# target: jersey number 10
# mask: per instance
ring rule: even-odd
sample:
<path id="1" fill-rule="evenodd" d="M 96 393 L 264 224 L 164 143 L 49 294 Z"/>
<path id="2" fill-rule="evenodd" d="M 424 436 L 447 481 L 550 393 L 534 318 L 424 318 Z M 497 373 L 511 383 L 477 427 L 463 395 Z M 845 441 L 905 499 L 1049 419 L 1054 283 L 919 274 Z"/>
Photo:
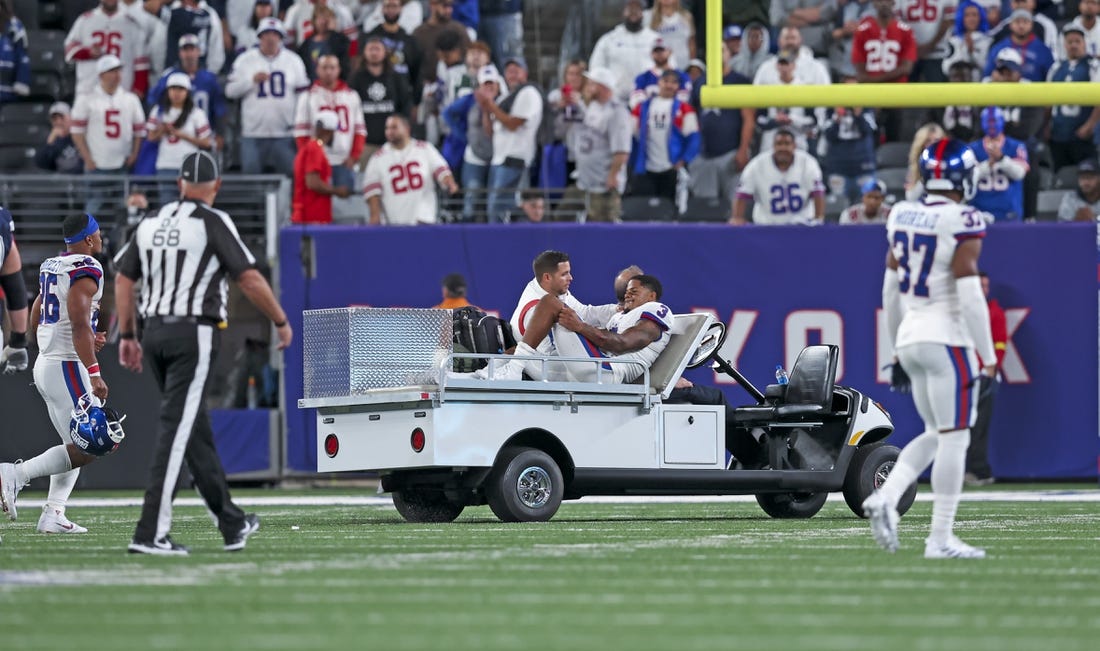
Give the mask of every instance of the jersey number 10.
<path id="1" fill-rule="evenodd" d="M 929 292 L 927 281 L 935 255 L 937 240 L 936 235 L 924 234 L 914 234 L 911 241 L 908 233 L 904 231 L 896 231 L 894 237 L 894 247 L 893 251 L 901 273 L 899 277 L 899 291 L 904 294 L 912 291 L 913 295 L 919 297 L 929 297 Z M 911 266 L 911 256 L 923 250 L 918 272 L 915 278 Z"/>

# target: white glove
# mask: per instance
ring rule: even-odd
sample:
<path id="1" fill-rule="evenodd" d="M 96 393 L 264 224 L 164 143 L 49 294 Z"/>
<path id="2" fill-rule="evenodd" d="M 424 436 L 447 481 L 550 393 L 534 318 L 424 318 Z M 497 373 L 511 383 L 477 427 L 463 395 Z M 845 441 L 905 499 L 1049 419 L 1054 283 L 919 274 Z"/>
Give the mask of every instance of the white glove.
<path id="1" fill-rule="evenodd" d="M 0 372 L 7 375 L 26 370 L 29 364 L 29 356 L 26 348 L 14 348 L 7 345 L 0 354 Z"/>

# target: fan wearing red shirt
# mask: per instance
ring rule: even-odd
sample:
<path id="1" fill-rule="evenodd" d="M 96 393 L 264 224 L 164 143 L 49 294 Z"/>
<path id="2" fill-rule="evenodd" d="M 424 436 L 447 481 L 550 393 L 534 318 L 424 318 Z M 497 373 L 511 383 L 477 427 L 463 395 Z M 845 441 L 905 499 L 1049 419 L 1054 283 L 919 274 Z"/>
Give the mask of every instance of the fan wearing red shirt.
<path id="1" fill-rule="evenodd" d="M 332 196 L 347 198 L 350 194 L 350 189 L 345 186 L 333 187 L 332 182 L 332 168 L 325 151 L 325 147 L 331 144 L 335 133 L 339 126 L 339 119 L 335 111 L 323 110 L 317 113 L 314 132 L 315 137 L 306 141 L 299 147 L 294 164 L 294 190 L 291 221 L 295 223 L 332 223 Z"/>
<path id="2" fill-rule="evenodd" d="M 895 0 L 872 0 L 876 15 L 863 18 L 860 22 L 853 38 L 852 59 L 859 83 L 906 82 L 917 60 L 918 50 L 916 40 L 909 25 L 895 18 Z"/>

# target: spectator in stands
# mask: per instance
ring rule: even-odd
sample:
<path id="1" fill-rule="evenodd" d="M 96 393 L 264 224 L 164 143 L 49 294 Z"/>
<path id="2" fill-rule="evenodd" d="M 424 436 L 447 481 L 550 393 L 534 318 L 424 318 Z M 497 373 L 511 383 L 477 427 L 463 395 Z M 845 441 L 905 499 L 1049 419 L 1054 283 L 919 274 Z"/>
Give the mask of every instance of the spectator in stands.
<path id="1" fill-rule="evenodd" d="M 366 172 L 364 193 L 368 203 L 371 225 L 406 225 L 438 223 L 437 187 L 441 186 L 453 195 L 458 189 L 450 170 L 441 155 L 430 143 L 411 138 L 408 120 L 402 115 L 394 115 L 387 119 L 386 128 L 387 143 L 370 158 Z"/>
<path id="2" fill-rule="evenodd" d="M 518 213 L 513 219 L 513 223 L 539 223 L 545 220 L 545 209 L 546 205 L 545 198 L 540 190 L 531 189 L 523 192 Z"/>
<path id="3" fill-rule="evenodd" d="M 706 70 L 706 65 L 701 59 L 692 59 L 685 70 L 693 89 L 703 82 L 701 80 L 705 78 Z M 729 70 L 729 62 L 732 57 L 725 57 L 723 61 L 724 68 Z M 728 51 L 728 46 L 723 42 L 724 51 Z"/>
<path id="4" fill-rule="evenodd" d="M 216 73 L 220 72 L 226 61 L 222 22 L 218 12 L 202 0 L 177 0 L 171 5 L 167 25 L 166 43 L 175 45 L 184 34 L 193 34 L 200 37 L 201 62 L 204 67 Z M 164 68 L 175 66 L 178 61 L 178 50 L 168 47 L 163 64 Z"/>
<path id="5" fill-rule="evenodd" d="M 837 77 L 854 77 L 856 73 L 852 61 L 852 40 L 860 22 L 863 18 L 874 15 L 874 8 L 871 0 L 838 0 L 833 19 L 829 57 L 830 68 Z"/>
<path id="6" fill-rule="evenodd" d="M 946 137 L 942 127 L 936 123 L 926 123 L 916 130 L 909 152 L 905 187 L 905 196 L 907 200 L 918 200 L 924 194 L 924 190 L 919 167 L 920 154 L 931 144 Z"/>
<path id="7" fill-rule="evenodd" d="M 770 56 L 770 36 L 765 24 L 753 22 L 744 28 L 744 42 L 739 52 L 733 55 L 730 64 L 731 70 L 751 80 L 754 79 L 759 69 Z"/>
<path id="8" fill-rule="evenodd" d="M 1002 16 L 1003 0 L 977 0 L 984 10 L 990 27 L 985 32 L 990 33 L 994 27 L 1000 25 Z"/>
<path id="9" fill-rule="evenodd" d="M 299 96 L 296 109 L 294 134 L 299 148 L 311 138 L 311 126 L 316 124 L 321 111 L 333 111 L 340 119 L 334 137 L 327 143 L 326 152 L 332 168 L 332 179 L 336 186 L 353 187 L 355 183 L 355 168 L 363 152 L 366 135 L 363 109 L 359 94 L 340 79 L 339 60 L 334 54 L 321 55 L 317 65 L 317 79 L 310 88 Z"/>
<path id="10" fill-rule="evenodd" d="M 536 134 L 541 122 L 543 110 L 542 96 L 538 89 L 527 81 L 528 69 L 523 59 L 512 59 L 506 63 L 504 72 L 509 94 L 498 104 L 489 88 L 480 88 L 475 93 L 475 100 L 484 112 L 491 114 L 493 133 L 493 157 L 490 165 L 488 218 L 490 223 L 501 223 L 507 221 L 507 215 L 515 207 L 515 192 L 523 187 L 528 176 L 528 170 L 536 154 Z"/>
<path id="11" fill-rule="evenodd" d="M 623 22 L 599 38 L 592 52 L 589 62 L 590 69 L 607 68 L 617 80 L 616 96 L 625 103 L 633 89 L 633 82 L 636 76 L 644 72 L 651 58 L 653 42 L 658 38 L 658 34 L 644 24 L 642 0 L 626 0 L 622 12 Z"/>
<path id="12" fill-rule="evenodd" d="M 826 171 L 829 191 L 836 196 L 844 198 L 847 204 L 854 204 L 859 200 L 861 189 L 874 177 L 876 169 L 874 148 L 877 128 L 873 110 L 859 107 L 837 107 L 829 110 L 823 129 L 827 149 L 823 160 Z"/>
<path id="13" fill-rule="evenodd" d="M 489 175 L 490 166 L 493 156 L 493 143 L 491 117 L 478 103 L 474 94 L 469 94 L 458 99 L 445 109 L 444 117 L 457 144 L 459 134 L 464 145 L 459 162 L 460 176 L 464 193 L 464 222 L 483 221 Z M 479 86 L 496 101 L 504 83 L 494 65 L 486 65 L 478 73 Z"/>
<path id="14" fill-rule="evenodd" d="M 195 151 L 209 149 L 212 144 L 210 123 L 204 111 L 196 105 L 193 99 L 190 77 L 185 73 L 176 72 L 167 79 L 165 93 L 151 111 L 146 126 L 148 140 L 160 142 L 156 162 L 156 175 L 170 180 L 160 183 L 159 187 L 160 203 L 164 204 L 177 199 L 179 195 L 176 182 L 181 164 L 186 157 Z"/>
<path id="15" fill-rule="evenodd" d="M 651 56 L 654 66 L 635 77 L 633 90 L 629 100 L 629 107 L 632 109 L 646 100 L 656 96 L 658 92 L 659 80 L 666 71 L 673 71 L 679 75 L 680 85 L 677 95 L 682 101 L 687 101 L 690 97 L 692 85 L 686 73 L 680 71 L 670 63 L 670 49 L 662 38 L 658 38 L 653 43 Z"/>
<path id="16" fill-rule="evenodd" d="M 1027 9 L 1015 9 L 1009 17 L 1008 25 L 1010 37 L 995 43 L 990 49 L 989 58 L 984 71 L 986 76 L 991 76 L 996 65 L 998 53 L 1010 48 L 1022 56 L 1021 70 L 1022 77 L 1030 81 L 1044 81 L 1053 63 L 1052 51 L 1033 31 L 1034 24 L 1032 15 Z"/>
<path id="17" fill-rule="evenodd" d="M 990 282 L 988 274 L 983 271 L 979 273 L 983 295 L 986 297 L 996 360 L 978 360 L 983 368 L 989 365 L 996 366 L 995 375 L 980 373 L 978 377 L 978 399 L 976 419 L 970 430 L 971 436 L 966 457 L 964 483 L 970 486 L 986 486 L 995 482 L 988 456 L 989 429 L 993 407 L 999 381 L 999 374 L 1007 349 L 1007 325 L 1005 313 L 997 300 L 990 297 Z"/>
<path id="18" fill-rule="evenodd" d="M 1055 170 L 1068 165 L 1074 165 L 1086 159 L 1095 158 L 1097 153 L 1094 137 L 1095 128 L 1100 121 L 1100 106 L 1059 105 L 1052 107 L 1050 144 Z M 1088 56 L 1088 46 L 1085 28 L 1075 23 L 1068 23 L 1063 30 L 1064 59 L 1056 63 L 1049 73 L 1048 82 L 1100 82 L 1100 62 Z"/>
<path id="19" fill-rule="evenodd" d="M 70 130 L 71 128 L 70 107 L 66 102 L 55 102 L 48 109 L 51 128 L 45 146 L 37 149 L 35 156 L 35 164 L 39 168 L 64 174 L 83 174 L 84 166 L 79 150 L 75 146 Z"/>
<path id="20" fill-rule="evenodd" d="M 909 25 L 897 19 L 894 12 L 895 0 L 872 0 L 876 14 L 862 19 L 853 38 L 852 62 L 856 70 L 856 77 L 860 83 L 906 82 L 917 61 L 918 55 L 918 46 L 912 30 Z"/>
<path id="21" fill-rule="evenodd" d="M 807 136 L 811 131 L 816 122 L 815 114 L 802 107 L 768 107 L 770 108 L 757 110 L 756 124 L 761 133 L 761 150 L 771 149 L 772 141 L 778 129 L 789 129 L 796 134 L 796 145 L 803 150 L 808 150 Z M 797 69 L 799 58 L 795 50 L 781 50 L 776 56 L 776 64 L 778 76 L 773 85 L 798 85 L 806 83 L 798 77 Z"/>
<path id="22" fill-rule="evenodd" d="M 942 66 L 944 58 L 949 54 L 947 35 L 952 31 L 956 21 L 956 0 L 903 0 L 898 12 L 911 29 L 917 44 L 917 61 L 910 76 L 914 81 L 931 82 L 946 82 L 946 76 Z"/>
<path id="23" fill-rule="evenodd" d="M 892 205 L 885 201 L 887 188 L 884 182 L 873 178 L 867 180 L 861 187 L 862 199 L 842 212 L 838 222 L 843 225 L 878 223 L 885 224 Z"/>
<path id="24" fill-rule="evenodd" d="M 242 54 L 235 61 L 226 86 L 226 95 L 233 99 L 241 99 L 241 129 L 240 152 L 242 173 L 259 175 L 265 167 L 289 176 L 293 174 L 296 151 L 293 135 L 298 93 L 309 88 L 309 80 L 300 57 L 282 45 L 286 33 L 281 22 L 272 17 L 262 21 L 257 29 L 259 46 Z"/>
<path id="25" fill-rule="evenodd" d="M 1084 30 L 1088 56 L 1093 57 L 1100 56 L 1100 20 L 1097 20 L 1097 16 L 1100 11 L 1100 0 L 1080 0 L 1077 7 L 1079 14 L 1073 19 L 1072 24 L 1079 26 Z"/>
<path id="26" fill-rule="evenodd" d="M 792 28 L 799 31 L 807 47 L 815 53 L 825 54 L 830 25 L 835 7 L 834 3 L 827 0 L 772 0 L 769 14 L 774 28 Z M 785 47 L 781 42 L 780 47 Z"/>
<path id="27" fill-rule="evenodd" d="M 76 96 L 91 92 L 100 85 L 97 62 L 102 56 L 111 55 L 122 62 L 121 79 L 122 89 L 129 89 L 141 98 L 148 91 L 149 54 L 146 46 L 144 29 L 130 14 L 119 10 L 118 0 L 102 0 L 96 8 L 79 16 L 73 24 L 65 40 L 65 61 L 76 64 Z M 108 39 L 107 34 L 118 34 Z"/>
<path id="28" fill-rule="evenodd" d="M 31 78 L 29 57 L 27 53 L 27 36 L 25 28 L 19 18 L 14 15 L 10 6 L 10 0 L 1 0 L 0 5 L 0 104 L 12 101 L 20 97 L 29 95 Z"/>
<path id="29" fill-rule="evenodd" d="M 1036 0 L 1010 0 L 1008 4 L 1010 13 L 1008 18 L 997 24 L 991 17 L 990 22 L 996 26 L 991 29 L 991 36 L 994 43 L 998 43 L 1010 37 L 1013 14 L 1019 11 L 1026 12 L 1033 22 L 1032 29 L 1036 37 L 1053 53 L 1058 51 L 1058 30 L 1053 20 L 1041 13 L 1036 13 Z"/>
<path id="30" fill-rule="evenodd" d="M 1004 113 L 1004 134 L 1028 145 L 1029 160 L 1036 160 L 1039 136 L 1044 124 L 1045 107 L 1036 107 L 1005 106 L 1001 107 Z M 1021 78 L 1023 59 L 1019 51 L 1012 48 L 1005 48 L 996 54 L 995 67 L 990 81 L 1009 83 L 1027 83 L 1027 80 Z M 1024 215 L 1035 215 L 1037 211 L 1039 184 L 1039 175 L 1036 167 L 1031 167 L 1024 179 Z"/>
<path id="31" fill-rule="evenodd" d="M 385 45 L 392 68 L 395 73 L 405 76 L 415 98 L 414 105 L 418 102 L 422 53 L 415 38 L 411 35 L 413 30 L 406 29 L 405 12 L 410 6 L 423 7 L 418 1 L 409 2 L 403 6 L 401 0 L 384 0 L 381 4 L 382 22 L 371 30 L 366 31 L 361 40 L 365 43 L 367 38 L 374 37 L 380 38 Z M 422 17 L 416 20 L 417 28 L 421 22 Z M 368 137 L 371 135 L 368 129 Z"/>
<path id="32" fill-rule="evenodd" d="M 291 222 L 296 223 L 316 223 L 327 224 L 332 222 L 332 196 L 347 198 L 350 194 L 351 184 L 340 184 L 333 176 L 333 171 L 328 150 L 340 125 L 340 119 L 336 112 L 325 109 L 314 114 L 310 136 L 300 145 L 294 161 L 294 183 Z"/>
<path id="33" fill-rule="evenodd" d="M 751 156 L 751 148 L 755 127 L 755 111 L 749 108 L 735 109 L 705 109 L 701 107 L 700 92 L 704 79 L 692 89 L 692 105 L 699 117 L 700 131 L 700 155 L 693 160 L 689 167 L 692 184 L 692 193 L 695 197 L 732 199 L 739 172 L 748 164 Z M 751 84 L 750 79 L 729 69 L 731 58 L 723 53 L 723 59 L 726 63 L 726 71 L 722 81 L 724 85 Z"/>
<path id="34" fill-rule="evenodd" d="M 656 32 L 670 50 L 673 66 L 680 69 L 684 68 L 688 62 L 696 56 L 694 21 L 690 13 L 683 8 L 680 0 L 655 0 L 653 7 L 643 12 L 643 23 L 650 29 Z M 728 27 L 724 36 L 732 35 Z"/>
<path id="35" fill-rule="evenodd" d="M 567 152 L 566 179 L 570 178 L 575 167 L 578 141 L 579 126 L 584 119 L 585 103 L 588 93 L 585 74 L 587 67 L 586 62 L 574 59 L 567 64 L 563 73 L 563 83 L 559 88 L 555 88 L 548 93 L 547 101 L 553 112 L 554 139 L 565 144 Z"/>
<path id="36" fill-rule="evenodd" d="M 988 107 L 981 112 L 980 119 L 984 137 L 970 145 L 979 162 L 979 180 L 975 197 L 970 202 L 971 206 L 990 214 L 996 222 L 1011 221 L 1022 221 L 1026 215 L 1024 211 L 1023 180 L 1029 168 L 1027 147 L 1024 143 L 1004 135 L 1004 113 L 999 107 Z"/>
<path id="37" fill-rule="evenodd" d="M 128 14 L 141 26 L 144 34 L 145 50 L 148 54 L 150 65 L 149 71 L 150 79 L 158 78 L 165 68 L 164 62 L 166 53 L 167 41 L 167 26 L 161 16 L 162 10 L 167 17 L 167 6 L 171 0 L 120 0 L 119 10 Z"/>
<path id="38" fill-rule="evenodd" d="M 350 41 L 348 37 L 335 29 L 336 15 L 332 8 L 324 4 L 315 4 L 311 24 L 312 34 L 299 45 L 297 52 L 302 59 L 311 82 L 317 80 L 316 66 L 321 57 L 331 55 L 337 58 L 340 71 L 340 79 L 346 81 L 351 67 L 349 61 Z"/>
<path id="39" fill-rule="evenodd" d="M 942 125 L 949 137 L 966 142 L 972 141 L 979 136 L 980 130 L 978 117 L 979 109 L 973 106 L 952 106 L 929 110 L 930 120 Z M 952 83 L 965 83 L 974 81 L 979 69 L 965 59 L 960 59 L 951 63 L 948 73 L 948 80 Z"/>
<path id="40" fill-rule="evenodd" d="M 831 84 L 831 79 L 827 67 L 815 59 L 813 51 L 808 47 L 804 46 L 801 33 L 797 28 L 785 27 L 780 31 L 778 42 L 780 52 L 795 52 L 794 69 L 794 76 L 799 84 Z M 779 63 L 778 55 L 767 59 L 759 66 L 753 79 L 753 83 L 757 85 L 775 85 L 780 83 Z M 748 41 L 751 48 L 752 39 Z"/>
<path id="41" fill-rule="evenodd" d="M 99 84 L 90 92 L 78 95 L 72 113 L 71 135 L 80 154 L 87 174 L 108 175 L 125 174 L 135 161 L 141 142 L 145 135 L 145 114 L 140 101 L 136 95 L 122 88 L 123 63 L 116 57 L 107 53 L 96 60 L 96 68 L 99 72 Z M 113 183 L 90 183 L 88 187 L 89 198 L 85 206 L 86 213 L 96 214 Z"/>
<path id="42" fill-rule="evenodd" d="M 383 25 L 390 25 L 400 29 L 407 34 L 411 34 L 424 20 L 424 4 L 418 0 L 384 0 L 380 2 L 372 2 L 368 1 L 359 3 L 358 7 L 367 11 L 361 16 L 356 15 L 356 19 L 363 29 L 359 39 L 361 44 L 365 43 L 364 36 L 377 35 L 374 30 Z M 455 16 L 457 20 L 457 6 Z"/>
<path id="43" fill-rule="evenodd" d="M 316 5 L 327 5 L 334 11 L 336 21 L 334 29 L 348 38 L 349 43 L 348 58 L 355 58 L 358 54 L 358 27 L 350 11 L 341 0 L 299 0 L 287 9 L 283 20 L 286 27 L 288 46 L 295 47 L 311 38 L 314 30 L 312 23 L 313 13 Z"/>
<path id="44" fill-rule="evenodd" d="M 476 89 L 478 72 L 483 67 L 491 64 L 491 55 L 489 45 L 482 41 L 473 41 L 464 52 L 452 46 L 453 53 L 441 53 L 441 59 L 445 59 L 449 62 L 454 61 L 453 65 L 449 65 L 442 79 L 444 84 L 443 107 L 447 106 L 459 97 L 471 93 Z M 451 34 L 444 38 L 452 38 Z"/>
<path id="45" fill-rule="evenodd" d="M 376 36 L 365 37 L 360 65 L 351 78 L 350 86 L 359 94 L 366 133 L 366 142 L 360 162 L 362 168 L 373 153 L 385 143 L 385 120 L 395 113 L 411 117 L 414 109 L 415 101 L 407 76 L 394 70 L 383 40 Z"/>
<path id="46" fill-rule="evenodd" d="M 465 277 L 459 273 L 450 273 L 443 278 L 441 283 L 442 289 L 442 302 L 433 307 L 440 309 L 458 309 L 464 307 L 470 306 L 467 296 L 468 287 Z"/>
<path id="47" fill-rule="evenodd" d="M 206 114 L 216 138 L 217 149 L 223 149 L 222 133 L 227 110 L 224 92 L 215 73 L 201 67 L 200 59 L 199 38 L 192 34 L 185 34 L 178 40 L 179 60 L 176 66 L 166 69 L 149 94 L 148 101 L 149 107 L 159 103 L 167 87 L 167 82 L 172 74 L 185 73 L 191 81 L 191 97 L 194 104 Z"/>
<path id="48" fill-rule="evenodd" d="M 264 19 L 275 17 L 276 9 L 272 0 L 255 0 L 255 4 L 252 6 L 249 20 L 233 26 L 235 43 L 235 51 L 238 56 L 258 44 L 257 28 Z"/>
<path id="49" fill-rule="evenodd" d="M 490 45 L 492 61 L 500 62 L 523 55 L 524 35 L 522 20 L 523 0 L 480 0 L 478 4 L 480 19 L 478 24 L 472 26 L 479 32 L 479 37 Z"/>
<path id="50" fill-rule="evenodd" d="M 973 0 L 964 0 L 956 10 L 954 31 L 947 41 L 947 53 L 942 62 L 943 73 L 950 77 L 951 67 L 961 62 L 969 63 L 979 71 L 984 68 L 988 59 L 989 51 L 992 41 L 988 34 L 989 24 L 984 7 Z"/>
<path id="51" fill-rule="evenodd" d="M 442 110 L 454 100 L 461 85 L 466 72 L 464 61 L 467 47 L 473 47 L 468 42 L 465 46 L 461 37 L 455 31 L 445 31 L 440 33 L 436 43 L 437 62 L 436 67 L 436 80 L 426 85 L 422 91 L 422 100 L 417 115 L 423 118 L 427 141 L 437 144 L 446 133 L 445 126 L 442 122 Z"/>
<path id="52" fill-rule="evenodd" d="M 438 79 L 437 68 L 439 57 L 439 51 L 438 44 L 440 35 L 447 31 L 456 35 L 462 52 L 469 46 L 470 38 L 464 25 L 452 19 L 454 5 L 452 0 L 431 0 L 429 18 L 416 29 L 412 35 L 422 56 L 420 67 L 420 82 L 425 85 Z"/>
<path id="53" fill-rule="evenodd" d="M 730 58 L 740 53 L 744 31 L 740 25 L 728 25 L 723 32 L 723 43 L 728 49 Z"/>
<path id="54" fill-rule="evenodd" d="M 691 105 L 677 98 L 681 74 L 674 70 L 666 70 L 660 78 L 658 95 L 633 108 L 635 134 L 637 138 L 634 153 L 634 168 L 633 195 L 664 197 L 675 203 L 678 178 L 681 170 L 685 169 L 698 155 L 700 144 L 698 117 Z"/>
<path id="55" fill-rule="evenodd" d="M 752 220 L 757 224 L 819 224 L 823 222 L 825 213 L 824 189 L 820 167 L 812 156 L 796 148 L 795 134 L 789 129 L 781 129 L 775 136 L 772 149 L 763 151 L 750 161 L 742 172 L 733 203 L 730 225 L 743 225 L 747 223 L 745 216 L 746 201 L 754 201 Z"/>
<path id="56" fill-rule="evenodd" d="M 1095 159 L 1085 159 L 1078 164 L 1077 191 L 1063 196 L 1057 215 L 1059 221 L 1096 221 L 1100 216 L 1100 163 Z"/>
<path id="57" fill-rule="evenodd" d="M 591 98 L 586 107 L 582 121 L 577 128 L 576 168 L 577 188 L 584 192 L 587 220 L 604 222 L 617 221 L 621 215 L 621 198 L 625 189 L 627 160 L 630 154 L 632 133 L 630 114 L 625 104 L 616 97 L 617 79 L 609 68 L 594 68 L 585 73 L 587 93 Z"/>

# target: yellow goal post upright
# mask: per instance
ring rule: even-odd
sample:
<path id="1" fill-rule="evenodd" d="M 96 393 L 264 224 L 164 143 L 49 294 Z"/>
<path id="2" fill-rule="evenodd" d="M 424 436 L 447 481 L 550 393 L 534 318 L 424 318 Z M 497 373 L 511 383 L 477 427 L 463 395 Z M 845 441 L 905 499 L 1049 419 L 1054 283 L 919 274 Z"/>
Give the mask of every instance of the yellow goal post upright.
<path id="1" fill-rule="evenodd" d="M 811 85 L 723 85 L 721 50 L 723 24 L 722 0 L 706 0 L 706 49 L 707 81 L 701 90 L 701 104 L 707 108 L 744 108 L 862 106 L 880 108 L 907 108 L 961 106 L 1009 106 L 1100 105 L 1100 83 L 1083 82 L 1069 83 L 902 83 Z"/>

